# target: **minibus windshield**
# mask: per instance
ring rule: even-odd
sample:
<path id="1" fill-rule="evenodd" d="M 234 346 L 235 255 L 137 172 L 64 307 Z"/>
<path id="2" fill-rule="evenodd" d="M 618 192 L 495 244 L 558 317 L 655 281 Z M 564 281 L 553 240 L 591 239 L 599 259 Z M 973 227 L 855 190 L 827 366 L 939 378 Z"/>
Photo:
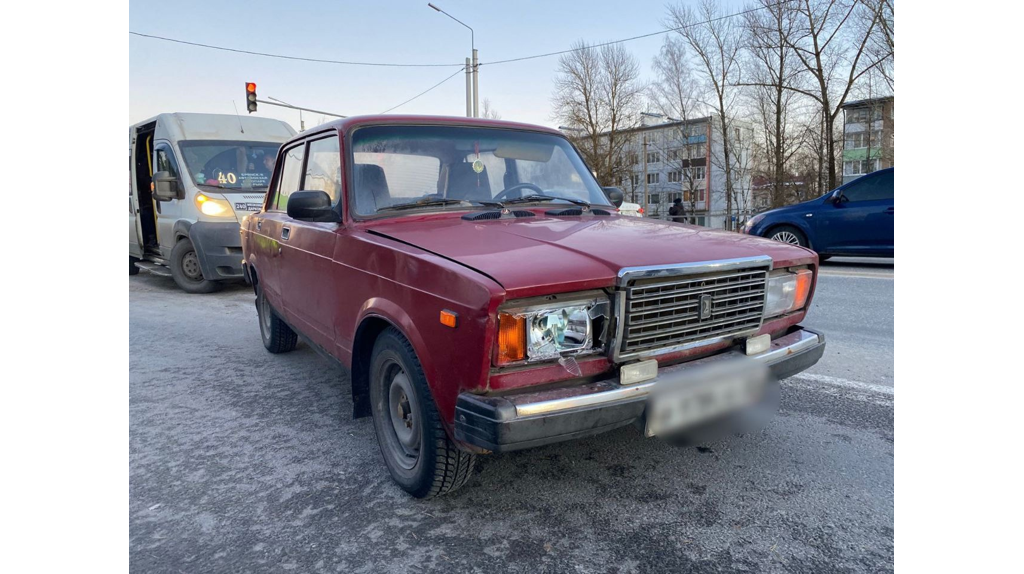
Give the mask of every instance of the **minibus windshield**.
<path id="1" fill-rule="evenodd" d="M 231 189 L 267 191 L 280 144 L 266 142 L 191 140 L 179 143 L 188 172 L 194 184 Z"/>

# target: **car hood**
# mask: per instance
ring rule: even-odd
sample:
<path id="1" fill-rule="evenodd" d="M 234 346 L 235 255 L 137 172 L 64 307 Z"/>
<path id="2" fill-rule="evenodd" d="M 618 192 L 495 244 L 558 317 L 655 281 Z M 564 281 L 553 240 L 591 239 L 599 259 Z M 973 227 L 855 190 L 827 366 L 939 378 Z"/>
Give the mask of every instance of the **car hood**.
<path id="1" fill-rule="evenodd" d="M 767 255 L 772 257 L 776 266 L 813 263 L 815 255 L 809 250 L 742 234 L 647 219 L 620 216 L 552 218 L 541 215 L 533 218 L 472 222 L 456 217 L 408 220 L 404 218 L 371 224 L 367 231 L 430 251 L 487 275 L 503 286 L 512 298 L 612 286 L 619 271 L 626 267 L 665 265 Z"/>
<path id="2" fill-rule="evenodd" d="M 805 212 L 809 209 L 817 208 L 816 207 L 823 203 L 823 197 L 819 197 L 798 203 L 775 208 L 761 213 L 764 215 L 788 214 L 794 212 Z"/>

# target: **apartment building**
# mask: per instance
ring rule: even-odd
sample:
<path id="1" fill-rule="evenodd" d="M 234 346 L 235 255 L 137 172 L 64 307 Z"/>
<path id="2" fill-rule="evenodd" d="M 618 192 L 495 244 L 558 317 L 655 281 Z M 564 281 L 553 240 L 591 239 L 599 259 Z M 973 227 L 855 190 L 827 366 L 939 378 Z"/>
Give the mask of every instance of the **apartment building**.
<path id="1" fill-rule="evenodd" d="M 843 183 L 847 183 L 865 174 L 894 165 L 894 96 L 848 102 L 842 106 L 844 119 L 843 172 Z"/>
<path id="2" fill-rule="evenodd" d="M 716 115 L 683 121 L 645 113 L 641 127 L 623 132 L 630 137 L 623 151 L 622 160 L 630 172 L 619 183 L 629 201 L 645 206 L 645 216 L 666 219 L 675 198 L 682 200 L 688 222 L 715 228 L 725 228 L 728 217 L 721 127 Z M 751 194 L 751 146 L 754 131 L 745 125 L 731 128 L 730 148 L 734 187 L 733 205 L 731 210 L 734 230 L 754 212 Z"/>

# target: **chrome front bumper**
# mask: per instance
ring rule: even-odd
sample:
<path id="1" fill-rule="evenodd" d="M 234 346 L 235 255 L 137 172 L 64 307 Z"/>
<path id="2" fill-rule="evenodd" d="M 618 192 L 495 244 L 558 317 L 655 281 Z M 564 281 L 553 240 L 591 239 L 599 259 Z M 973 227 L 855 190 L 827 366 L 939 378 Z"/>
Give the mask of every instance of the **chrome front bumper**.
<path id="1" fill-rule="evenodd" d="M 643 415 L 647 397 L 661 384 L 673 384 L 688 377 L 690 371 L 719 361 L 752 360 L 766 365 L 775 379 L 783 379 L 806 369 L 815 364 L 823 354 L 825 345 L 824 335 L 798 326 L 794 331 L 773 340 L 769 349 L 761 354 L 748 356 L 737 350 L 729 351 L 701 359 L 660 368 L 655 379 L 632 385 L 621 385 L 616 377 L 572 387 L 497 396 L 476 395 L 469 393 L 461 393 L 456 404 L 455 439 L 488 451 L 506 451 L 532 447 L 595 434 L 629 424 Z"/>

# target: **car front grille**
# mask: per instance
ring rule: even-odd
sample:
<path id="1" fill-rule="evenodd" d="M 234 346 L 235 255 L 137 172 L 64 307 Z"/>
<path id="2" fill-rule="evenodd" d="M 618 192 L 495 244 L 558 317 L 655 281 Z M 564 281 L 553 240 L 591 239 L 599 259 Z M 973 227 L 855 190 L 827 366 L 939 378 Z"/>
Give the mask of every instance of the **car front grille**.
<path id="1" fill-rule="evenodd" d="M 672 276 L 669 272 L 649 277 L 625 278 L 622 292 L 619 357 L 682 346 L 696 346 L 705 341 L 756 331 L 762 323 L 766 294 L 765 290 L 770 261 L 757 260 L 756 265 L 742 266 L 734 263 L 727 269 L 716 269 L 714 264 L 684 268 L 685 274 Z"/>

